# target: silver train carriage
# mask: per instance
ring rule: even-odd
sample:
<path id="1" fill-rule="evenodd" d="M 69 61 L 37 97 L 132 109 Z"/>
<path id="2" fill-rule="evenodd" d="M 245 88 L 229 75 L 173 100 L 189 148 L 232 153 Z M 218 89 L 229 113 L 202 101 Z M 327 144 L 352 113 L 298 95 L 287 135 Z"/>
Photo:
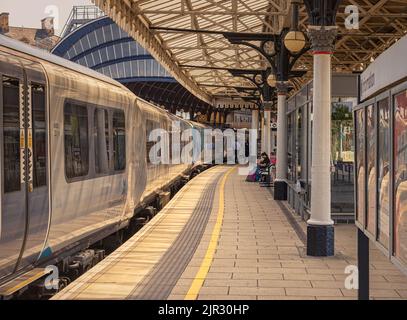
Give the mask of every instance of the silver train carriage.
<path id="1" fill-rule="evenodd" d="M 127 226 L 134 213 L 173 181 L 192 170 L 193 164 L 151 164 L 147 155 L 152 143 L 146 141 L 150 131 L 157 128 L 170 130 L 174 120 L 180 123 L 178 130 L 194 127 L 193 123 L 181 119 L 140 99 L 119 83 L 98 73 L 43 51 L 5 37 L 0 36 L 0 240 L 0 284 L 34 266 L 54 261 L 85 248 Z M 200 131 L 205 127 L 198 125 Z"/>

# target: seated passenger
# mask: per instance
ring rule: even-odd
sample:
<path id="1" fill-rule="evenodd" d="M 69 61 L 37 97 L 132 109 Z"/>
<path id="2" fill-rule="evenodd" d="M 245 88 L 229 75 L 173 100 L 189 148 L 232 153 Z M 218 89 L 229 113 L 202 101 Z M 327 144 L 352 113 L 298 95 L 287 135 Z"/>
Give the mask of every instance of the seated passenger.
<path id="1" fill-rule="evenodd" d="M 261 169 L 267 169 L 267 168 L 270 164 L 270 160 L 268 156 L 264 151 L 263 153 L 261 153 L 260 159 L 258 163 L 258 167 Z"/>

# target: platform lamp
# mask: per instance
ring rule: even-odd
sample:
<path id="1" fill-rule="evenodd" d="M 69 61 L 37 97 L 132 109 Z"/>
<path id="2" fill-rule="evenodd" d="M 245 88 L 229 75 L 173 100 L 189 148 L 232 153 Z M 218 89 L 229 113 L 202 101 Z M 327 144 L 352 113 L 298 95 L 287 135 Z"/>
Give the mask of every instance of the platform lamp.
<path id="1" fill-rule="evenodd" d="M 224 32 L 223 35 L 231 44 L 244 45 L 253 48 L 263 56 L 267 61 L 272 72 L 268 74 L 266 79 L 269 79 L 263 87 L 266 88 L 272 88 L 277 97 L 277 120 L 278 124 L 277 135 L 277 153 L 276 176 L 274 182 L 274 200 L 287 200 L 288 192 L 288 186 L 286 180 L 287 172 L 287 132 L 286 105 L 286 99 L 289 88 L 289 79 L 302 76 L 308 71 L 304 70 L 293 70 L 295 63 L 305 52 L 309 50 L 309 46 L 305 45 L 302 49 L 295 53 L 290 51 L 286 46 L 284 42 L 286 35 L 298 28 L 298 1 L 293 1 L 294 5 L 293 10 L 294 23 L 290 28 L 283 28 L 280 33 L 276 34 L 272 33 L 238 33 Z M 294 50 L 298 50 L 298 40 L 302 40 L 300 34 L 292 34 L 287 40 L 287 46 Z M 293 43 L 297 47 L 290 47 L 290 39 L 294 40 Z M 275 82 L 275 86 L 271 87 L 268 82 L 272 84 Z M 260 42 L 260 45 L 256 45 L 254 41 Z M 271 76 L 275 74 L 275 79 Z"/>
<path id="2" fill-rule="evenodd" d="M 271 87 L 276 87 L 277 81 L 275 74 L 270 73 L 267 78 L 267 84 Z"/>
<path id="3" fill-rule="evenodd" d="M 291 27 L 290 31 L 286 34 L 283 41 L 286 48 L 292 53 L 297 53 L 304 49 L 306 42 L 304 33 L 298 30 L 299 12 L 299 8 L 300 0 L 292 0 L 292 8 Z"/>

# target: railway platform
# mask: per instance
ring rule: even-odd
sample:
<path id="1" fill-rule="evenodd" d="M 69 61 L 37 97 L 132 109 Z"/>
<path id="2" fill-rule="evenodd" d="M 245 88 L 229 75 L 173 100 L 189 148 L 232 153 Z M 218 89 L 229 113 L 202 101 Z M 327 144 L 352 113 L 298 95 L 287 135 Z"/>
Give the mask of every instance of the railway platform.
<path id="1" fill-rule="evenodd" d="M 185 185 L 157 215 L 135 235 L 105 259 L 54 296 L 53 300 L 120 299 L 134 300 L 143 299 L 197 300 L 292 299 L 357 299 L 356 279 L 352 278 L 352 269 L 356 264 L 356 227 L 352 224 L 339 224 L 335 226 L 335 255 L 331 257 L 311 257 L 306 255 L 306 224 L 301 218 L 291 211 L 285 201 L 274 201 L 271 188 L 261 188 L 258 183 L 245 182 L 245 176 L 239 175 L 238 166 L 217 166 L 205 171 Z M 374 246 L 370 247 L 370 294 L 372 299 L 407 299 L 407 278 Z"/>

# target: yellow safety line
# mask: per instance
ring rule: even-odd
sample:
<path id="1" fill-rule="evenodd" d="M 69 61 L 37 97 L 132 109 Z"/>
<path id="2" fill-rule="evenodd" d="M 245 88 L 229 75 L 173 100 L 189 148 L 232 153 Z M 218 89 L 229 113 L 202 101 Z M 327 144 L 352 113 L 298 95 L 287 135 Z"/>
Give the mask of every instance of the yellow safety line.
<path id="1" fill-rule="evenodd" d="M 223 177 L 221 181 L 219 193 L 219 205 L 216 222 L 212 232 L 210 241 L 205 255 L 202 261 L 199 269 L 184 299 L 185 300 L 196 300 L 200 290 L 208 273 L 216 250 L 219 237 L 224 214 L 224 192 L 226 180 L 229 175 L 236 167 L 233 167 L 226 172 Z"/>
<path id="2" fill-rule="evenodd" d="M 29 284 L 34 281 L 40 278 L 46 274 L 45 270 L 41 270 L 41 271 L 32 276 L 25 280 L 10 288 L 3 293 L 5 295 L 11 294 L 15 292 Z"/>

